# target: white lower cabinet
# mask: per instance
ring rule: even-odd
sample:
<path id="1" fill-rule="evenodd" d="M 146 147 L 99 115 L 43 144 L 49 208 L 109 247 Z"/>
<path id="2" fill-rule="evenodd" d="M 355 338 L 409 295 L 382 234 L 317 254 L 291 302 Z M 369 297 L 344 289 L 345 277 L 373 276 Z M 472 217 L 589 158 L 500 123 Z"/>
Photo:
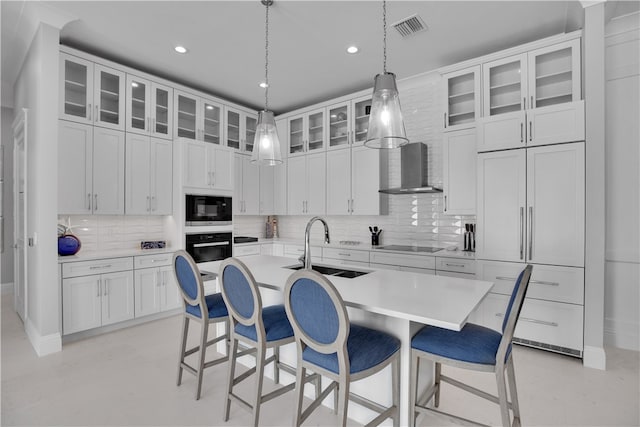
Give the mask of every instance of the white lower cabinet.
<path id="1" fill-rule="evenodd" d="M 134 272 L 135 284 L 135 317 L 140 317 L 177 308 L 181 305 L 181 296 L 176 282 L 171 264 L 173 254 L 169 253 L 165 254 L 136 256 L 134 262 L 135 268 Z"/>
<path id="2" fill-rule="evenodd" d="M 357 265 L 366 267 L 369 266 L 369 251 L 332 248 L 322 248 L 322 261 L 329 264 L 346 264 Z"/>
<path id="3" fill-rule="evenodd" d="M 233 246 L 233 256 L 238 257 L 254 255 L 261 255 L 261 246 L 258 244 L 252 244 L 254 245 L 249 245 Z M 266 254 L 269 255 L 271 254 Z"/>
<path id="4" fill-rule="evenodd" d="M 66 335 L 131 319 L 134 317 L 134 284 L 132 268 L 133 264 L 131 256 L 126 258 L 108 259 L 93 261 L 83 261 L 64 264 L 62 270 L 63 314 L 63 334 Z"/>

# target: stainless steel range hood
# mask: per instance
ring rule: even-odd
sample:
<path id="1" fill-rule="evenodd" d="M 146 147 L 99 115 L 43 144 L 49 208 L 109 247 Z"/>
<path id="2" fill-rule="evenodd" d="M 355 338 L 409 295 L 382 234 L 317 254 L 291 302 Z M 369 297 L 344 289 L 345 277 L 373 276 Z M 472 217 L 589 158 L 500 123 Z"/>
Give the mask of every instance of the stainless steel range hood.
<path id="1" fill-rule="evenodd" d="M 442 190 L 428 185 L 427 181 L 428 171 L 427 145 L 421 142 L 405 144 L 400 148 L 401 152 L 401 187 L 397 188 L 383 189 L 379 190 L 380 193 L 391 194 L 440 193 Z"/>

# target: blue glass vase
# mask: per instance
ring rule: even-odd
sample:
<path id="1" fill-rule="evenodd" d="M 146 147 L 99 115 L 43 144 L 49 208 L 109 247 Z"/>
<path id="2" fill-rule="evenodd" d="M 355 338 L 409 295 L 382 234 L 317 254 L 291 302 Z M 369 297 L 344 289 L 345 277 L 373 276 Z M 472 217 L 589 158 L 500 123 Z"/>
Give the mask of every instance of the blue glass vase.
<path id="1" fill-rule="evenodd" d="M 72 234 L 66 234 L 58 237 L 58 253 L 63 256 L 76 254 L 80 250 L 81 246 L 81 242 L 77 237 Z"/>

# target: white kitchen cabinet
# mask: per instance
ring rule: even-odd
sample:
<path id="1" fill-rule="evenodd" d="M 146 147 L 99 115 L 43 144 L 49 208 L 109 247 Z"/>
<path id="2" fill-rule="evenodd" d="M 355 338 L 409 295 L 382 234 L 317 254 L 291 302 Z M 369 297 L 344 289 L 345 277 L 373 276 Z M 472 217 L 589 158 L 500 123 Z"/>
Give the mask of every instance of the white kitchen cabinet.
<path id="1" fill-rule="evenodd" d="M 60 62 L 59 115 L 61 119 L 118 130 L 125 130 L 124 114 L 125 110 L 125 73 L 66 53 L 60 53 Z"/>
<path id="2" fill-rule="evenodd" d="M 60 120 L 59 124 L 58 163 L 58 214 L 108 214 L 113 215 L 124 214 L 125 143 L 124 132 L 83 124 Z"/>
<path id="3" fill-rule="evenodd" d="M 443 133 L 443 185 L 444 213 L 452 215 L 474 215 L 476 211 L 476 166 L 477 162 L 476 139 L 476 129 L 465 129 L 460 131 L 447 132 Z"/>
<path id="4" fill-rule="evenodd" d="M 223 127 L 222 122 L 223 112 L 223 105 L 208 98 L 176 90 L 174 93 L 174 100 L 176 107 L 176 122 L 174 134 L 175 138 L 182 137 L 202 141 L 218 145 L 222 145 L 222 135 Z"/>
<path id="5" fill-rule="evenodd" d="M 362 145 L 366 139 L 368 129 L 371 100 L 371 96 L 364 96 L 327 107 L 328 125 L 328 132 L 329 142 L 326 149 L 337 149 L 344 148 L 350 145 Z"/>
<path id="6" fill-rule="evenodd" d="M 233 215 L 259 215 L 260 205 L 260 166 L 251 163 L 251 156 L 239 153 L 235 153 L 234 159 L 235 181 L 234 185 L 233 210 Z"/>
<path id="7" fill-rule="evenodd" d="M 330 248 L 326 247 L 322 249 L 322 260 L 331 264 L 350 264 L 368 266 L 369 264 L 369 251 L 338 248 Z"/>
<path id="8" fill-rule="evenodd" d="M 280 138 L 283 163 L 274 167 L 273 194 L 273 202 L 274 208 L 271 214 L 280 215 L 287 215 L 287 179 L 288 159 L 286 155 L 286 144 L 283 143 L 282 135 L 286 135 L 287 119 L 280 119 L 276 121 L 277 132 Z"/>
<path id="9" fill-rule="evenodd" d="M 229 149 L 205 142 L 186 140 L 181 140 L 183 157 L 182 162 L 183 186 L 194 189 L 215 190 L 233 191 L 234 185 L 234 151 Z"/>
<path id="10" fill-rule="evenodd" d="M 445 132 L 475 127 L 476 121 L 480 118 L 481 110 L 481 91 L 480 78 L 481 70 L 479 65 L 448 73 L 443 74 L 444 100 L 444 105 L 443 109 L 444 113 L 443 128 Z"/>
<path id="11" fill-rule="evenodd" d="M 126 131 L 146 135 L 167 139 L 173 138 L 173 89 L 169 87 L 157 83 L 131 74 L 127 74 L 127 94 Z"/>
<path id="12" fill-rule="evenodd" d="M 483 74 L 484 114 L 477 127 L 478 143 L 478 151 L 483 151 L 584 140 L 584 103 L 581 99 L 580 40 L 574 39 L 564 42 L 483 64 Z"/>
<path id="13" fill-rule="evenodd" d="M 225 106 L 226 122 L 226 131 L 225 136 L 226 146 L 244 152 L 252 153 L 257 124 L 257 113 Z"/>
<path id="14" fill-rule="evenodd" d="M 260 244 L 254 244 L 250 245 L 234 245 L 233 250 L 233 257 L 240 257 L 254 255 L 260 255 L 262 251 Z"/>
<path id="15" fill-rule="evenodd" d="M 171 264 L 173 256 L 170 252 L 165 254 L 160 254 L 136 256 L 134 261 L 135 297 L 135 318 L 140 317 L 164 311 L 172 310 L 181 306 L 182 302 L 182 298 L 176 282 Z"/>
<path id="16" fill-rule="evenodd" d="M 270 215 L 275 213 L 275 176 L 277 168 L 281 168 L 282 165 L 271 166 L 267 165 L 261 165 L 259 168 L 259 205 L 258 207 L 260 215 Z"/>
<path id="17" fill-rule="evenodd" d="M 134 318 L 134 302 L 132 262 L 130 258 L 107 259 L 64 264 L 63 269 L 62 289 L 63 295 L 63 334 L 69 334 L 115 323 Z M 78 269 L 74 270 L 73 264 L 77 264 Z"/>
<path id="18" fill-rule="evenodd" d="M 295 157 L 288 158 L 287 183 L 288 193 L 287 206 L 289 215 L 321 215 L 326 213 L 326 157 L 324 152 Z"/>
<path id="19" fill-rule="evenodd" d="M 325 108 L 309 112 L 288 118 L 288 156 L 300 155 L 311 152 L 324 150 L 326 147 L 326 133 Z"/>
<path id="20" fill-rule="evenodd" d="M 125 178 L 126 188 L 125 213 L 132 215 L 170 215 L 172 211 L 173 166 L 172 141 L 137 134 L 127 133 L 126 138 L 126 171 Z"/>
<path id="21" fill-rule="evenodd" d="M 381 203 L 382 197 L 378 191 L 380 187 L 380 151 L 360 146 L 327 152 L 327 189 L 327 214 L 340 215 L 378 215 L 383 213 Z"/>

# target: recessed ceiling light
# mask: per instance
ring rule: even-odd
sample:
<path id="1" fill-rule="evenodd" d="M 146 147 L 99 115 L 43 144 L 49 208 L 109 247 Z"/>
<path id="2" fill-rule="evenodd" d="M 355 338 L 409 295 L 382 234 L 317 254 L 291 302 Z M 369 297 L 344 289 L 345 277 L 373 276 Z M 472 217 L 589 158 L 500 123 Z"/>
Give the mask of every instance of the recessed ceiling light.
<path id="1" fill-rule="evenodd" d="M 353 54 L 357 53 L 359 49 L 358 48 L 357 46 L 349 46 L 346 50 L 348 54 Z"/>
<path id="2" fill-rule="evenodd" d="M 173 49 L 177 52 L 181 54 L 187 53 L 188 50 L 185 47 L 181 46 L 177 46 Z"/>
<path id="3" fill-rule="evenodd" d="M 269 85 L 265 82 L 262 82 L 258 85 L 262 88 L 267 88 L 268 86 Z"/>

